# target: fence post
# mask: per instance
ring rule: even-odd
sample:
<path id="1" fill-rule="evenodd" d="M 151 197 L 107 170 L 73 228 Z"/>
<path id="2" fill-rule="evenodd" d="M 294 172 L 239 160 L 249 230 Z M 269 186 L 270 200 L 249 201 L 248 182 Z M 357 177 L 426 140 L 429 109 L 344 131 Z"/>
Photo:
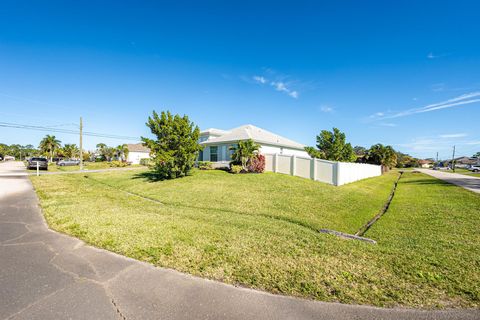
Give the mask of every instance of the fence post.
<path id="1" fill-rule="evenodd" d="M 317 171 L 316 160 L 317 159 L 313 158 L 311 160 L 311 171 L 310 169 L 311 175 L 311 179 L 315 181 L 316 179 L 317 181 L 316 175 L 317 177 Z"/>
<path id="2" fill-rule="evenodd" d="M 274 156 L 274 165 L 273 170 L 276 174 L 278 171 L 278 153 L 275 153 Z"/>
<path id="3" fill-rule="evenodd" d="M 339 162 L 335 162 L 335 166 L 334 179 L 335 179 L 334 184 L 335 186 L 339 186 L 340 184 L 340 164 Z"/>
<path id="4" fill-rule="evenodd" d="M 296 175 L 296 156 L 294 155 L 292 155 L 291 160 L 291 175 L 294 176 Z"/>

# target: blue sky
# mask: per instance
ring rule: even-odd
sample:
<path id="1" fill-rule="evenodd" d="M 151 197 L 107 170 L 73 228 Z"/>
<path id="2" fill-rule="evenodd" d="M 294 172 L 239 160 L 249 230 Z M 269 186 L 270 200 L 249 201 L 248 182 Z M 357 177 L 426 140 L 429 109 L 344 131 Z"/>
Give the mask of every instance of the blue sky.
<path id="1" fill-rule="evenodd" d="M 457 154 L 470 155 L 480 150 L 480 5 L 479 1 L 236 1 L 147 2 L 135 1 L 1 1 L 0 10 L 0 121 L 74 130 L 79 117 L 83 116 L 86 131 L 138 137 L 150 134 L 144 123 L 152 110 L 166 110 L 187 115 L 203 129 L 211 127 L 226 129 L 250 123 L 308 145 L 314 145 L 316 135 L 323 129 L 340 128 L 353 145 L 369 146 L 379 142 L 419 157 L 434 157 L 438 150 L 441 159 L 450 157 L 453 144 L 457 145 Z M 0 127 L 0 143 L 37 144 L 45 132 Z M 116 145 L 124 141 L 86 136 L 86 147 L 91 149 L 99 142 Z M 77 136 L 56 133 L 63 143 L 77 143 Z"/>

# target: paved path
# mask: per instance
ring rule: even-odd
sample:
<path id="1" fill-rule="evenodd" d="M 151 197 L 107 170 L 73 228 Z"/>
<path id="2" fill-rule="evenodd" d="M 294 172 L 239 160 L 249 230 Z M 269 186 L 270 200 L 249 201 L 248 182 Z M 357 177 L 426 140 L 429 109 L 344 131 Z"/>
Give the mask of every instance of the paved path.
<path id="1" fill-rule="evenodd" d="M 423 169 L 415 169 L 421 172 L 445 181 L 462 187 L 473 192 L 480 193 L 480 177 L 476 177 L 459 174 L 455 173 L 445 172 L 439 170 Z"/>
<path id="2" fill-rule="evenodd" d="M 80 240 L 49 230 L 42 217 L 36 196 L 28 177 L 17 174 L 23 171 L 22 164 L 12 162 L 0 164 L 0 172 L 13 174 L 9 176 L 0 176 L 0 319 L 197 319 L 422 319 L 480 319 L 480 310 L 451 310 L 430 312 L 405 309 L 383 309 L 370 307 L 318 302 L 275 295 L 253 290 L 236 287 L 183 274 L 172 270 L 159 268 L 86 245 Z"/>

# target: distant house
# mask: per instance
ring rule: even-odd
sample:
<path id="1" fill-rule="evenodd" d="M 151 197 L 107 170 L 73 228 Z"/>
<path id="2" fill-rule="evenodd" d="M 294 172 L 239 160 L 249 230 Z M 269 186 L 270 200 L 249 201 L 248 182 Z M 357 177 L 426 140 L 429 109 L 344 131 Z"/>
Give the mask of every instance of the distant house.
<path id="1" fill-rule="evenodd" d="M 463 156 L 464 157 L 459 157 L 454 159 L 455 161 L 455 167 L 464 168 L 466 168 L 470 166 L 471 165 L 475 165 L 479 164 L 479 159 L 475 158 L 471 158 Z"/>
<path id="2" fill-rule="evenodd" d="M 304 149 L 305 145 L 294 141 L 252 125 L 245 125 L 229 130 L 223 130 L 211 128 L 201 132 L 199 142 L 205 148 L 199 153 L 198 161 L 207 161 L 216 162 L 220 165 L 230 163 L 233 151 L 229 148 L 235 145 L 240 141 L 251 139 L 255 142 L 260 145 L 259 153 L 266 154 L 295 155 L 302 157 L 311 158 Z"/>
<path id="3" fill-rule="evenodd" d="M 136 143 L 138 144 L 127 144 L 127 147 L 129 151 L 128 153 L 127 162 L 131 162 L 133 164 L 140 164 L 140 160 L 142 159 L 146 159 L 150 158 L 150 149 L 146 147 L 141 143 Z"/>
<path id="4" fill-rule="evenodd" d="M 428 168 L 432 167 L 433 163 L 433 161 L 426 159 L 424 160 L 419 160 L 418 162 L 421 168 Z"/>

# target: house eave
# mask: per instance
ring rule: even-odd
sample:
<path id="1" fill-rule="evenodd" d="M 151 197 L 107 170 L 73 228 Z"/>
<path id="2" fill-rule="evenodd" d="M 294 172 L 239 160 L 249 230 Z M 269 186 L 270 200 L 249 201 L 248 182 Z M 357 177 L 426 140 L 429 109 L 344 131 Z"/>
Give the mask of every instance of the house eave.
<path id="1" fill-rule="evenodd" d="M 257 143 L 262 145 L 280 147 L 287 148 L 295 150 L 304 151 L 305 146 L 299 147 L 291 146 L 278 143 L 274 143 L 265 141 L 257 140 L 253 140 Z M 226 144 L 237 143 L 238 141 L 249 140 L 247 139 L 239 139 L 241 140 L 235 140 L 217 141 L 213 140 L 211 141 L 204 141 L 199 144 L 201 145 L 207 146 L 210 145 Z"/>

